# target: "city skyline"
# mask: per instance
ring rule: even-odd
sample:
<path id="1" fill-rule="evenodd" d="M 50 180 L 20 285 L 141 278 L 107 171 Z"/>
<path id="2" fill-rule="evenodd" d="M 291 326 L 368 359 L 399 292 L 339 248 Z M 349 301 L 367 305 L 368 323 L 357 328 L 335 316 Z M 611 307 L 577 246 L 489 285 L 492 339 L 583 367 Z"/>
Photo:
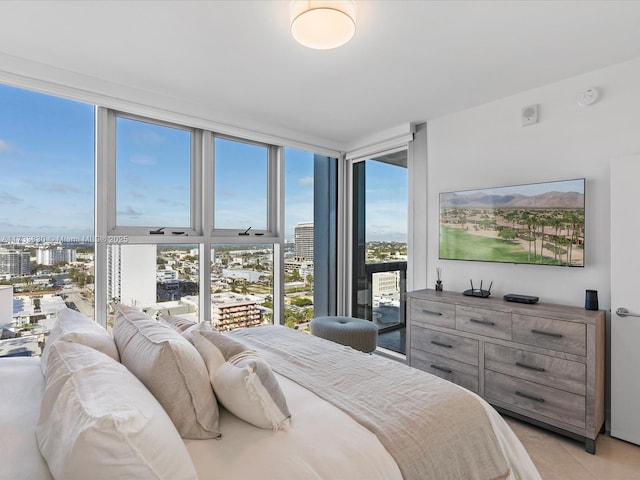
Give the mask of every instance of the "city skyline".
<path id="1" fill-rule="evenodd" d="M 94 106 L 87 104 L 0 84 L 0 166 L 5 173 L 0 180 L 0 240 L 10 241 L 18 237 L 35 237 L 53 240 L 84 238 L 91 239 L 94 233 Z M 120 118 L 118 127 L 116 213 L 119 224 L 125 226 L 142 225 L 188 227 L 190 203 L 188 145 L 184 130 Z M 223 228 L 265 228 L 266 210 L 264 203 L 267 193 L 266 175 L 251 175 L 246 173 L 267 169 L 259 148 L 253 145 L 217 138 L 216 147 L 223 170 L 218 170 L 215 189 L 217 225 Z M 398 189 L 387 187 L 398 178 L 389 165 L 369 161 L 367 176 L 367 241 L 406 241 L 406 171 Z M 293 239 L 296 223 L 313 222 L 313 153 L 286 147 L 285 155 L 285 239 Z"/>

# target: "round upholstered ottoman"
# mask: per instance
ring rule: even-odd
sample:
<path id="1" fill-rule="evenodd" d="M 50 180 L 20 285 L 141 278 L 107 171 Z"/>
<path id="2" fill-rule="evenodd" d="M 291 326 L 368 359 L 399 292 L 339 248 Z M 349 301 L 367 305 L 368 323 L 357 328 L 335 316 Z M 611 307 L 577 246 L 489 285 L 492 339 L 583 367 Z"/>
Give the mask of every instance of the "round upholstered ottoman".
<path id="1" fill-rule="evenodd" d="M 314 318 L 310 323 L 310 331 L 313 335 L 342 344 L 367 353 L 373 352 L 377 346 L 378 328 L 373 322 L 365 320 L 349 317 L 333 316 Z"/>

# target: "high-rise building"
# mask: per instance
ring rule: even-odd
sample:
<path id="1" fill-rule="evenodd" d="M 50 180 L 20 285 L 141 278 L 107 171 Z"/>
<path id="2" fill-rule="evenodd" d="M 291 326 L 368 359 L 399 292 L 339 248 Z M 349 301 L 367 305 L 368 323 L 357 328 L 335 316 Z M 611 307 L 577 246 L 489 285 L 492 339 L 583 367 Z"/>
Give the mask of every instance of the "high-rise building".
<path id="1" fill-rule="evenodd" d="M 108 264 L 108 299 L 118 298 L 122 304 L 133 306 L 151 304 L 156 303 L 156 245 L 113 245 L 109 247 Z"/>
<path id="2" fill-rule="evenodd" d="M 66 248 L 59 247 L 55 248 L 39 248 L 36 253 L 36 260 L 39 265 L 54 265 L 61 262 L 68 263 L 72 263 L 76 261 L 76 250 Z"/>
<path id="3" fill-rule="evenodd" d="M 313 261 L 314 257 L 314 226 L 313 222 L 307 222 L 303 223 L 298 223 L 294 228 L 294 238 L 295 256 L 298 258 L 302 258 L 306 260 Z"/>
<path id="4" fill-rule="evenodd" d="M 374 296 L 381 295 L 389 295 L 400 292 L 400 271 L 392 271 L 390 272 L 381 272 L 373 274 L 372 279 L 372 293 Z"/>
<path id="5" fill-rule="evenodd" d="M 262 314 L 258 304 L 265 301 L 259 297 L 243 294 L 238 294 L 230 292 L 223 292 L 225 293 L 212 294 L 212 323 L 218 330 L 225 331 L 260 325 L 262 322 Z"/>
<path id="6" fill-rule="evenodd" d="M 12 250 L 0 249 L 0 274 L 8 274 L 14 276 L 30 275 L 30 254 L 24 252 Z"/>

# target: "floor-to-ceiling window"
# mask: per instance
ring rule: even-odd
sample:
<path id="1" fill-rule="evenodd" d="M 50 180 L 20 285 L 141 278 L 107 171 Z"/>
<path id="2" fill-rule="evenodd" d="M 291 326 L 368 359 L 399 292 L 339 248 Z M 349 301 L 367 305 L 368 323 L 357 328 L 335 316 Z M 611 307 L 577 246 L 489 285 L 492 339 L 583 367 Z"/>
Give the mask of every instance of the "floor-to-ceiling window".
<path id="1" fill-rule="evenodd" d="M 284 288 L 285 302 L 284 311 L 285 325 L 300 329 L 306 329 L 314 314 L 314 267 L 315 263 L 314 242 L 315 225 L 314 220 L 314 154 L 309 152 L 288 148 L 285 151 L 285 217 L 284 276 Z"/>
<path id="2" fill-rule="evenodd" d="M 335 160 L 314 153 L 265 142 L 219 134 L 214 131 L 126 113 L 7 86 L 0 86 L 0 163 L 4 172 L 0 184 L 0 307 L 3 320 L 0 354 L 39 354 L 43 336 L 55 321 L 56 311 L 68 305 L 108 326 L 113 302 L 123 302 L 151 314 L 170 314 L 212 322 L 223 330 L 262 324 L 280 323 L 303 330 L 314 314 L 315 300 L 316 199 L 326 200 L 314 181 L 316 159 Z M 335 225 L 322 224 L 322 233 L 335 232 Z M 323 209 L 335 218 L 335 202 Z M 324 274 L 322 288 L 325 299 L 328 283 Z"/>
<path id="3" fill-rule="evenodd" d="M 94 186 L 94 106 L 3 85 L 0 85 L 0 213 L 0 355 L 40 355 L 43 339 L 54 323 L 58 309 L 68 306 L 93 318 L 94 312 L 94 213 L 93 208 Z"/>
<path id="4" fill-rule="evenodd" d="M 107 277 L 106 291 L 102 290 L 101 312 L 108 322 L 112 311 L 108 304 L 118 300 L 150 313 L 179 315 L 212 323 L 221 330 L 276 323 L 304 329 L 314 312 L 314 153 L 215 133 L 121 113 L 101 108 L 98 113 L 98 131 L 105 131 L 104 140 L 98 144 L 106 167 L 98 182 L 97 208 L 99 235 L 105 236 L 108 245 L 98 249 L 98 275 Z"/>

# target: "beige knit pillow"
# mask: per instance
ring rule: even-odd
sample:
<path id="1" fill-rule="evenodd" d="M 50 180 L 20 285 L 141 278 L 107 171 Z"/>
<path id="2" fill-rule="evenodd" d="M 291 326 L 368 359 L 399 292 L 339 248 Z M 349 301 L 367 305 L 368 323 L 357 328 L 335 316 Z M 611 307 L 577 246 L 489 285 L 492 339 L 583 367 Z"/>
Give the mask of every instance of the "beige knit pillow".
<path id="1" fill-rule="evenodd" d="M 159 315 L 158 320 L 165 323 L 180 333 L 189 328 L 197 324 L 196 322 L 178 316 L 172 315 Z"/>
<path id="2" fill-rule="evenodd" d="M 114 337 L 122 362 L 149 390 L 164 408 L 183 438 L 199 439 L 216 438 L 220 436 L 218 425 L 219 413 L 216 399 L 208 377 L 207 369 L 203 360 L 195 347 L 169 326 L 159 322 L 130 307 L 117 306 L 114 324 Z"/>

